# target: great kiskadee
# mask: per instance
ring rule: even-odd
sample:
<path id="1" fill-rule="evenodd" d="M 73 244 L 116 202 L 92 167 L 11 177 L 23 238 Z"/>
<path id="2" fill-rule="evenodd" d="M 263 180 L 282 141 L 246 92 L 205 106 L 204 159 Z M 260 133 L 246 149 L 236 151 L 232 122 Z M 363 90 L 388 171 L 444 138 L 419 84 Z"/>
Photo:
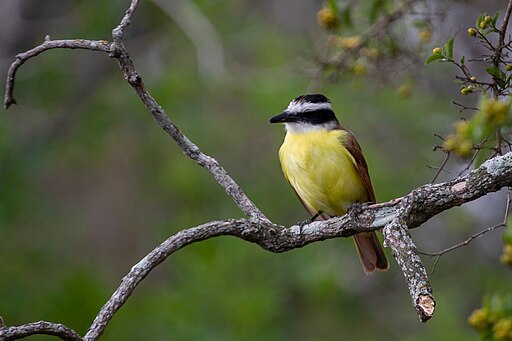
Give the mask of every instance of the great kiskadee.
<path id="1" fill-rule="evenodd" d="M 340 216 L 345 214 L 351 205 L 368 202 L 375 203 L 375 196 L 362 150 L 353 134 L 348 130 L 340 125 L 332 109 L 329 99 L 320 94 L 308 94 L 293 99 L 284 112 L 270 119 L 270 123 L 285 123 L 286 135 L 283 143 L 279 151 L 279 157 L 284 175 L 309 213 L 315 218 L 328 219 L 334 216 Z M 389 265 L 385 254 L 375 232 L 354 234 L 355 244 L 365 273 L 369 274 L 375 270 L 387 270 Z"/>

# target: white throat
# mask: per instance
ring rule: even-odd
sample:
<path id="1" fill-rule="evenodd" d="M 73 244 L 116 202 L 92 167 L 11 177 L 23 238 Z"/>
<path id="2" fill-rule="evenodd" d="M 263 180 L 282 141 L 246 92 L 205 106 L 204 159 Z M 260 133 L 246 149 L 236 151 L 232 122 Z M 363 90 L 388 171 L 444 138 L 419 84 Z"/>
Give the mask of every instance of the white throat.
<path id="1" fill-rule="evenodd" d="M 332 130 L 336 128 L 338 124 L 334 121 L 324 123 L 320 124 L 314 124 L 302 122 L 289 122 L 285 123 L 285 128 L 288 133 L 297 134 L 305 133 L 324 130 Z"/>

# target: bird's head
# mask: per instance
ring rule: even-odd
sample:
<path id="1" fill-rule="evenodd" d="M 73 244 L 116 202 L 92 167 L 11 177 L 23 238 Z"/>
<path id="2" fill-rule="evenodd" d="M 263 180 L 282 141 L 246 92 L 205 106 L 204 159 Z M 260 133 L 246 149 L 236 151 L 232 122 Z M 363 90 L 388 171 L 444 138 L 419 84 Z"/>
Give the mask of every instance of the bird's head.
<path id="1" fill-rule="evenodd" d="M 273 117 L 268 121 L 271 123 L 285 123 L 286 129 L 289 132 L 297 133 L 325 129 L 329 130 L 333 129 L 339 125 L 328 98 L 320 94 L 308 94 L 297 97 L 291 101 L 285 111 L 280 114 Z"/>

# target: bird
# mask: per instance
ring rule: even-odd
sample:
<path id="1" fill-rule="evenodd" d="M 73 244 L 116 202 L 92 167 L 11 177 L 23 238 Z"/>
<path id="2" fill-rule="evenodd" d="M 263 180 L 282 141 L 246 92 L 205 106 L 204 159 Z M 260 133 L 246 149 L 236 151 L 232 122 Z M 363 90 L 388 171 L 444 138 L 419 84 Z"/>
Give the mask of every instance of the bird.
<path id="1" fill-rule="evenodd" d="M 370 178 L 367 165 L 360 146 L 352 132 L 340 125 L 332 108 L 330 100 L 322 94 L 306 94 L 293 99 L 282 113 L 270 118 L 269 123 L 284 123 L 286 132 L 284 141 L 279 150 L 279 160 L 285 177 L 312 218 L 310 220 L 326 220 L 335 216 L 342 216 L 352 207 L 365 203 L 375 203 L 376 199 Z M 355 243 L 364 273 L 369 274 L 376 270 L 386 271 L 389 267 L 388 260 L 375 232 L 364 232 L 353 235 Z"/>

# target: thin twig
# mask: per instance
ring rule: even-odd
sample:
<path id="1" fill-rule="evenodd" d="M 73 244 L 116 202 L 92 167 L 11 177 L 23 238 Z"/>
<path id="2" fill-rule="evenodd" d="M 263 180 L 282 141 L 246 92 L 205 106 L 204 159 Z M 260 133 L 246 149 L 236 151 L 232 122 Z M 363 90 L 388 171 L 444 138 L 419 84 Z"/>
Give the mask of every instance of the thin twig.
<path id="1" fill-rule="evenodd" d="M 459 103 L 454 100 L 453 99 L 452 104 L 453 104 L 462 108 L 459 111 L 459 113 L 463 112 L 465 110 L 475 110 L 475 111 L 479 110 L 478 108 L 474 107 L 469 107 L 460 103 Z"/>
<path id="2" fill-rule="evenodd" d="M 499 30 L 499 35 L 498 46 L 499 54 L 501 55 L 502 50 L 506 47 L 505 40 L 506 31 L 508 26 L 509 21 L 512 13 L 512 1 L 509 1 L 506 9 L 504 18 L 501 26 Z"/>
<path id="3" fill-rule="evenodd" d="M 482 147 L 476 148 L 474 145 L 473 149 L 476 149 L 476 151 L 473 155 L 471 159 L 467 162 L 467 164 L 458 174 L 458 176 L 460 176 L 470 169 L 477 157 L 483 148 Z M 490 137 L 490 135 L 489 135 L 478 145 L 480 146 L 484 146 L 487 141 Z"/>
<path id="4" fill-rule="evenodd" d="M 470 237 L 463 241 L 445 249 L 437 252 L 429 252 L 419 251 L 420 254 L 431 257 L 435 257 L 435 260 L 432 269 L 431 273 L 434 273 L 437 264 L 441 256 L 445 254 L 467 245 L 476 239 L 479 238 L 485 234 L 501 227 L 506 227 L 510 209 L 512 198 L 511 193 L 512 192 L 508 191 L 507 196 L 507 200 L 503 220 L 498 224 L 489 227 L 477 233 L 470 236 Z"/>
<path id="5" fill-rule="evenodd" d="M 491 45 L 491 50 L 493 50 L 492 61 L 494 68 L 498 69 L 499 68 L 502 57 L 503 50 L 506 46 L 504 42 L 507 28 L 510 18 L 512 11 L 512 0 L 510 0 L 508 3 L 503 21 L 499 31 L 498 44 L 494 49 Z M 493 91 L 493 97 L 497 100 L 500 94 L 499 87 L 496 77 L 493 76 L 493 83 L 492 87 Z"/>
<path id="6" fill-rule="evenodd" d="M 430 183 L 432 184 L 434 183 L 441 172 L 442 171 L 443 171 L 446 164 L 449 159 L 450 155 L 450 152 L 446 152 L 445 157 L 442 163 L 439 167 L 437 171 L 432 179 Z"/>
<path id="7" fill-rule="evenodd" d="M 506 222 L 501 222 L 501 223 L 494 225 L 483 230 L 471 236 L 462 242 L 456 244 L 443 250 L 436 252 L 419 252 L 423 255 L 429 256 L 432 257 L 437 256 L 441 256 L 452 251 L 457 249 L 470 243 L 474 240 L 489 232 L 501 227 L 505 227 L 506 226 Z"/>
<path id="8" fill-rule="evenodd" d="M 82 49 L 110 53 L 111 43 L 104 40 L 87 40 L 83 39 L 61 40 L 49 40 L 48 35 L 44 42 L 38 46 L 32 49 L 17 55 L 15 60 L 9 68 L 7 75 L 6 86 L 4 98 L 4 108 L 7 109 L 13 104 L 17 104 L 13 96 L 16 72 L 20 66 L 24 64 L 27 60 L 36 56 L 45 51 L 58 48 L 61 49 Z"/>

